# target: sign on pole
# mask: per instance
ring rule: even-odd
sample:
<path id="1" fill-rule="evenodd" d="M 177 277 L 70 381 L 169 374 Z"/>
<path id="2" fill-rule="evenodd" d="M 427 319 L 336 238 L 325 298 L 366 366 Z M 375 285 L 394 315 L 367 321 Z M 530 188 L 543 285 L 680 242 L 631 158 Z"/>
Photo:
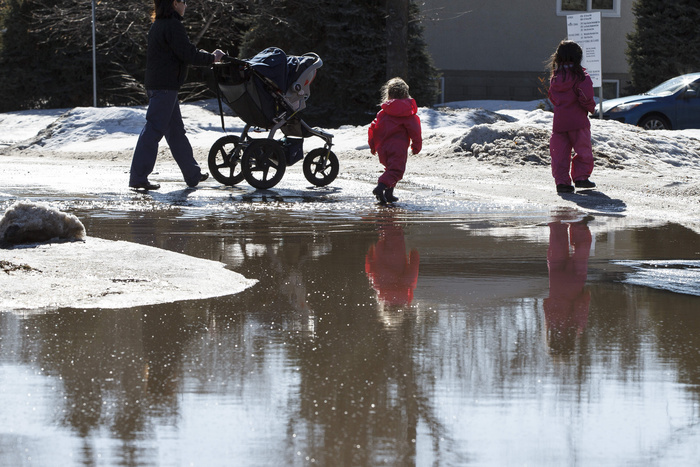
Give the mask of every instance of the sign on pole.
<path id="1" fill-rule="evenodd" d="M 601 13 L 598 12 L 573 15 L 567 15 L 567 33 L 568 39 L 577 42 L 583 50 L 583 66 L 591 77 L 594 87 L 602 87 L 601 46 Z"/>

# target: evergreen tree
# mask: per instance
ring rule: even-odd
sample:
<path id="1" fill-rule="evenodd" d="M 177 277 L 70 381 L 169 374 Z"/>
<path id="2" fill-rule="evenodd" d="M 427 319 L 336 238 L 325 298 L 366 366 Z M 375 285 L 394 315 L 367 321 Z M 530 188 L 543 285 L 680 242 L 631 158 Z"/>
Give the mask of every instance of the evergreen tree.
<path id="1" fill-rule="evenodd" d="M 369 123 L 379 109 L 380 89 L 386 80 L 386 13 L 383 2 L 360 0 L 349 2 L 341 0 L 319 0 L 302 2 L 298 0 L 277 0 L 259 6 L 241 48 L 243 58 L 247 58 L 268 47 L 275 46 L 292 55 L 300 55 L 306 52 L 316 52 L 324 63 L 312 87 L 309 105 L 304 112 L 304 118 L 312 124 L 332 125 Z M 412 1 L 409 28 L 409 76 L 405 77 L 419 105 L 432 105 L 437 94 L 436 72 L 427 53 L 419 20 L 419 9 Z"/>
<path id="2" fill-rule="evenodd" d="M 30 33 L 31 23 L 31 7 L 29 3 L 21 0 L 11 0 L 2 7 L 2 32 L 0 46 L 0 87 L 3 97 L 0 101 L 0 112 L 29 108 L 37 108 L 45 104 L 38 89 L 47 83 L 49 78 L 45 72 L 42 58 L 45 53 L 40 46 L 38 38 Z"/>
<path id="3" fill-rule="evenodd" d="M 700 37 L 697 32 L 700 21 L 700 3 L 696 0 L 676 0 L 672 2 L 660 2 L 656 0 L 637 0 L 633 6 L 633 12 L 636 18 L 634 31 L 628 34 L 627 54 L 630 66 L 631 84 L 629 92 L 633 93 L 644 92 L 666 80 L 678 75 L 700 70 Z"/>
<path id="4" fill-rule="evenodd" d="M 411 2 L 409 12 L 409 43 L 408 47 L 409 67 L 407 81 L 410 87 L 410 91 L 419 106 L 430 106 L 435 103 L 439 92 L 439 74 L 433 63 L 432 58 L 427 51 L 427 45 L 424 39 L 424 28 L 420 19 L 421 12 L 419 7 L 415 2 Z"/>
<path id="5" fill-rule="evenodd" d="M 310 123 L 328 125 L 368 123 L 375 116 L 379 103 L 379 89 L 387 79 L 386 4 L 370 0 L 274 0 L 250 2 L 246 0 L 200 0 L 189 5 L 184 23 L 191 40 L 201 48 L 208 50 L 220 48 L 233 56 L 249 58 L 265 48 L 276 45 L 292 56 L 314 51 L 325 61 L 312 88 L 311 102 L 304 115 Z M 0 87 L 5 97 L 0 103 L 0 111 L 25 109 L 88 106 L 93 102 L 92 69 L 92 33 L 91 2 L 83 0 L 6 0 L 0 7 L 0 20 L 5 29 L 0 37 Z M 97 2 L 96 22 L 98 101 L 100 105 L 129 105 L 146 103 L 143 82 L 148 28 L 151 24 L 152 0 L 123 0 L 119 2 Z M 436 71 L 432 65 L 423 40 L 418 7 L 411 1 L 408 29 L 409 72 L 405 78 L 420 106 L 432 105 L 437 94 Z M 180 96 L 185 100 L 214 96 L 204 83 L 207 79 L 206 69 L 190 68 L 189 78 Z"/>
<path id="6" fill-rule="evenodd" d="M 340 0 L 302 2 L 298 0 L 281 0 L 259 5 L 242 45 L 242 58 L 248 58 L 268 47 L 278 47 L 291 55 L 300 55 L 307 52 L 317 53 L 324 62 L 311 89 L 311 100 L 303 115 L 310 123 L 323 122 L 327 125 L 355 122 L 367 119 L 368 101 L 371 106 L 377 102 L 376 90 L 384 78 L 383 69 L 383 29 L 380 12 L 372 1 L 366 0 L 347 2 Z"/>
<path id="7" fill-rule="evenodd" d="M 47 108 L 85 106 L 93 104 L 92 37 L 92 3 L 79 0 L 63 0 L 49 3 L 42 0 L 13 0 L 6 21 L 8 27 L 4 35 L 2 52 L 0 56 L 0 85 L 11 98 L 1 104 L 4 110 L 42 107 Z M 102 103 L 130 104 L 136 102 L 132 97 L 134 91 L 142 91 L 137 78 L 142 75 L 145 56 L 136 33 L 147 31 L 149 12 L 140 2 L 140 10 L 135 3 L 120 10 L 113 6 L 123 4 L 111 2 L 107 5 L 101 4 L 97 11 L 97 37 L 98 49 L 97 60 L 98 80 L 102 92 L 98 95 Z"/>
<path id="8" fill-rule="evenodd" d="M 318 106 L 318 113 L 323 119 L 335 125 L 368 123 L 375 116 L 379 102 L 379 89 L 386 80 L 386 65 L 384 11 L 376 6 L 376 2 L 369 0 L 346 2 L 338 0 L 335 6 L 326 18 L 327 34 L 322 56 L 326 69 L 319 80 L 318 99 L 314 101 L 313 107 Z"/>
<path id="9" fill-rule="evenodd" d="M 10 0 L 0 11 L 2 20 L 6 26 L 0 45 L 0 88 L 8 98 L 0 101 L 0 111 L 34 108 L 52 108 L 89 106 L 93 104 L 92 65 L 92 6 L 89 0 Z M 123 0 L 119 2 L 98 2 L 96 12 L 96 28 L 98 87 L 98 101 L 100 105 L 126 105 L 146 103 L 143 82 L 145 71 L 147 35 L 152 20 L 153 2 L 141 0 Z M 219 48 L 233 55 L 238 54 L 237 45 L 248 20 L 245 0 L 203 0 L 190 4 L 184 23 L 192 40 L 201 48 L 208 50 Z M 193 99 L 213 96 L 202 82 L 204 78 L 202 70 L 193 69 L 180 97 Z"/>

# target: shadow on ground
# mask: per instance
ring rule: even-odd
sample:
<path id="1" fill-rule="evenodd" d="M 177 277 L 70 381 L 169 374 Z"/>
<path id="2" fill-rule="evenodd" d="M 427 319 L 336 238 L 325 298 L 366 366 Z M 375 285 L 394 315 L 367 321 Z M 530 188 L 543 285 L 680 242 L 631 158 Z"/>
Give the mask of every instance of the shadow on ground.
<path id="1" fill-rule="evenodd" d="M 597 190 L 582 190 L 574 193 L 560 193 L 560 196 L 564 199 L 575 203 L 579 206 L 586 209 L 612 213 L 621 213 L 625 211 L 627 207 L 626 203 L 620 199 L 615 199 L 611 198 L 602 192 Z"/>

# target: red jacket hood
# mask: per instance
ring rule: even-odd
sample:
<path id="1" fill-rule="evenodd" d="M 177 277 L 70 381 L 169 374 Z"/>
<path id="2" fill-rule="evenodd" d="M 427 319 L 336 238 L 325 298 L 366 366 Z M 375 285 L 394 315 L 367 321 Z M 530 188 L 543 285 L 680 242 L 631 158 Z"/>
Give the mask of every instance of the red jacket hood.
<path id="1" fill-rule="evenodd" d="M 382 103 L 381 107 L 388 115 L 399 117 L 404 117 L 417 114 L 417 104 L 413 98 L 408 98 L 404 99 L 394 99 Z"/>

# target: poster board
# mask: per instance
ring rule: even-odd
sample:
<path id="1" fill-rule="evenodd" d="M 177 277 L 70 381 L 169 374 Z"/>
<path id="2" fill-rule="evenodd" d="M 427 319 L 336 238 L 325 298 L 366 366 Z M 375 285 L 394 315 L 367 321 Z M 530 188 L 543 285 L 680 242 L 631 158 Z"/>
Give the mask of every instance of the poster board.
<path id="1" fill-rule="evenodd" d="M 568 39 L 577 42 L 583 50 L 583 60 L 582 64 L 592 79 L 594 87 L 602 87 L 601 41 L 601 13 L 599 12 L 571 15 L 567 15 L 567 33 Z"/>

